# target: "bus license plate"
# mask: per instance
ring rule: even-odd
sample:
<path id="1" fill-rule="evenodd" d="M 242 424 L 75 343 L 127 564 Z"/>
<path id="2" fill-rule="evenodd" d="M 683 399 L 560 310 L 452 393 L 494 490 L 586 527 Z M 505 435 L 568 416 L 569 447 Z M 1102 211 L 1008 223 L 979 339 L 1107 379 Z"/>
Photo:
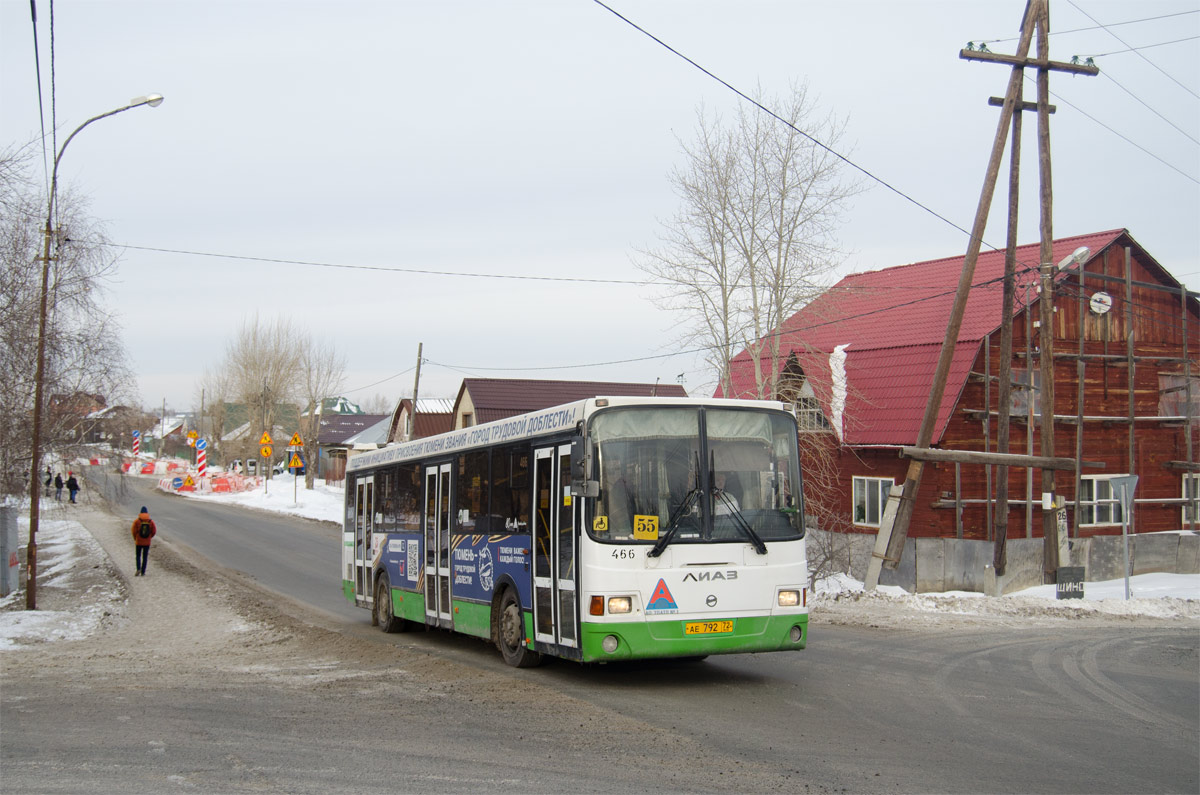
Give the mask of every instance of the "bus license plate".
<path id="1" fill-rule="evenodd" d="M 701 634 L 710 634 L 731 633 L 733 630 L 733 620 L 723 620 L 719 621 L 685 622 L 684 635 Z"/>

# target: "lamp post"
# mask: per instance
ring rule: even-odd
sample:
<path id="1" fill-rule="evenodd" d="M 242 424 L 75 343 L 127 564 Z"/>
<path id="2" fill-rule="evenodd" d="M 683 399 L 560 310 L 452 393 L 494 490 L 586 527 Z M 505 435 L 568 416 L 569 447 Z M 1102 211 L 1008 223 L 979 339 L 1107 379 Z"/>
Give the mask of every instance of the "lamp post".
<path id="1" fill-rule="evenodd" d="M 36 609 L 36 539 L 40 508 L 39 472 L 41 463 L 41 428 L 45 370 L 45 356 L 52 229 L 57 186 L 57 174 L 60 162 L 67 147 L 76 135 L 91 123 L 143 105 L 156 107 L 162 103 L 163 96 L 156 94 L 135 98 L 127 105 L 90 118 L 77 127 L 65 141 L 55 158 L 49 190 L 48 206 L 44 234 L 44 250 L 41 258 L 42 266 L 35 377 L 35 389 L 32 424 L 29 541 L 27 549 L 27 572 L 26 609 Z"/>

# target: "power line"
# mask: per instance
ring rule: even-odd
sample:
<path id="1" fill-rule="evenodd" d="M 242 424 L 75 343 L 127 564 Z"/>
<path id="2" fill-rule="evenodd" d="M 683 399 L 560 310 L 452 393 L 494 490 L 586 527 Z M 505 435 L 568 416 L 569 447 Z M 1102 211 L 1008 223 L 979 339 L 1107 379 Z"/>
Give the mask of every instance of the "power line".
<path id="1" fill-rule="evenodd" d="M 706 345 L 670 353 L 601 362 L 575 364 L 525 367 L 479 367 L 446 364 L 427 359 L 427 363 L 469 375 L 475 372 L 531 372 L 581 369 L 651 361 L 679 356 L 713 353 L 721 349 L 720 345 Z M 791 336 L 815 329 L 918 305 L 925 302 L 953 295 L 956 290 L 947 290 L 918 298 L 872 309 L 858 313 L 810 323 L 803 326 L 776 329 L 755 342 L 760 344 L 773 338 Z M 1139 301 L 1128 301 L 1137 316 L 1146 322 L 1159 328 L 1182 329 L 1181 325 L 1160 320 L 1165 312 Z M 1002 286 L 1003 276 L 997 276 L 971 285 L 971 289 L 997 289 Z M 1078 298 L 1079 286 L 1063 282 L 1056 285 L 1056 290 L 1064 293 L 1067 298 Z M 1015 276 L 1038 272 L 1038 266 L 1020 263 Z M 1034 304 L 1030 300 L 1015 308 L 1019 311 L 1032 309 Z M 770 356 L 760 354 L 757 358 L 765 361 Z M 1028 291 L 1031 283 L 1025 285 Z"/>
<path id="2" fill-rule="evenodd" d="M 1104 53 L 1078 54 L 1079 58 L 1090 57 L 1094 58 L 1139 51 L 1174 44 L 1195 40 L 1200 38 L 1200 36 L 1192 36 L 1186 38 L 1135 47 L 1131 47 L 1121 50 Z"/>
<path id="3" fill-rule="evenodd" d="M 1194 97 L 1200 98 L 1200 95 L 1169 74 L 1143 54 L 1132 49 L 1141 58 L 1170 80 L 1175 83 Z M 1122 39 L 1110 29 L 1110 26 L 1105 26 L 1085 11 L 1073 0 L 1068 0 L 1069 4 L 1093 22 L 1101 27 L 1122 44 L 1128 48 L 1132 48 L 1130 44 Z"/>
<path id="4" fill-rule="evenodd" d="M 49 0 L 50 14 L 50 60 L 51 82 L 51 120 L 52 152 L 56 161 L 58 152 L 57 139 L 56 94 L 55 28 L 54 5 L 53 0 Z M 54 190 L 54 186 L 48 183 L 47 189 L 49 201 L 53 202 L 54 198 L 48 194 Z M 53 205 L 56 213 L 58 212 L 58 207 L 55 201 Z"/>
<path id="5" fill-rule="evenodd" d="M 349 395 L 358 392 L 377 386 L 409 373 L 415 369 L 415 365 L 405 370 L 387 377 L 376 382 L 359 387 L 345 390 L 345 394 Z"/>
<path id="6" fill-rule="evenodd" d="M 715 352 L 722 348 L 717 345 L 707 345 L 671 353 L 594 363 L 529 367 L 471 367 L 459 365 L 448 365 L 427 360 L 431 363 L 458 371 L 507 372 L 519 371 L 526 372 L 577 369 L 644 362 L 684 355 L 691 355 Z M 957 291 L 953 289 L 888 306 L 878 307 L 854 315 L 842 316 L 831 320 L 816 322 L 797 328 L 780 329 L 763 336 L 758 342 L 810 330 L 821 327 L 916 305 L 928 301 L 952 295 Z M 971 285 L 972 289 L 987 287 L 995 287 L 1004 277 L 999 276 Z M 1036 271 L 1036 266 L 1028 265 L 1018 270 L 1018 274 Z"/>
<path id="7" fill-rule="evenodd" d="M 1051 95 L 1059 102 L 1073 109 L 1082 115 L 1143 152 L 1179 174 L 1195 183 L 1200 184 L 1200 180 L 1170 163 L 1098 119 L 1051 90 Z M 1026 75 L 1025 79 L 1034 83 L 1034 79 Z"/>
<path id="8" fill-rule="evenodd" d="M 30 8 L 35 70 L 39 108 L 39 117 L 41 132 L 41 140 L 43 152 L 43 159 L 47 194 L 49 191 L 50 179 L 49 160 L 48 160 L 44 114 L 43 92 L 40 73 L 40 59 L 38 43 L 37 26 L 36 0 L 30 0 Z"/>
<path id="9" fill-rule="evenodd" d="M 355 265 L 351 264 L 311 261 L 186 250 L 123 244 L 105 244 L 115 248 L 204 257 L 270 263 L 353 270 L 360 270 L 427 275 L 535 281 L 566 282 L 602 284 L 621 284 L 639 286 L 656 284 L 648 281 L 590 278 L 541 276 L 433 270 L 387 266 Z"/>
<path id="10" fill-rule="evenodd" d="M 1180 12 L 1113 23 L 1106 25 L 1097 24 L 1093 26 L 1060 31 L 1051 31 L 1050 36 L 1063 35 L 1096 30 L 1104 30 L 1108 28 L 1140 23 L 1200 13 L 1200 11 L 1193 10 Z M 976 40 L 985 43 L 1002 43 L 1019 40 L 1017 36 L 1011 38 Z"/>
<path id="11" fill-rule="evenodd" d="M 1161 113 L 1152 107 L 1138 96 L 1112 77 L 1111 73 L 1107 69 L 1101 71 L 1101 75 L 1112 82 L 1119 88 L 1127 94 L 1161 119 L 1186 137 L 1194 143 L 1200 144 L 1200 140 L 1195 137 L 1185 130 L 1177 125 Z"/>
<path id="12" fill-rule="evenodd" d="M 616 17 L 740 97 L 849 166 L 902 198 L 971 238 L 970 232 L 870 171 L 851 160 L 793 124 L 762 104 L 656 36 L 635 23 L 600 0 L 592 1 Z M 1000 250 L 984 241 L 980 242 L 994 250 Z"/>

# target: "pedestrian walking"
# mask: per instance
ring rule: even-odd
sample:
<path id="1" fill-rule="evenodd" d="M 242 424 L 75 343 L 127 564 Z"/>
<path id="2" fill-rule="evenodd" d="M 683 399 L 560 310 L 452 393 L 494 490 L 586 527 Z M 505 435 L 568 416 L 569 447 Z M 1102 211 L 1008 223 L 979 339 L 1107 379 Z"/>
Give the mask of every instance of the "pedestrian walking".
<path id="1" fill-rule="evenodd" d="M 55 491 L 55 499 L 60 502 L 64 483 L 60 472 L 56 474 L 54 481 Z"/>
<path id="2" fill-rule="evenodd" d="M 52 482 L 52 476 L 50 467 L 47 467 L 46 470 L 44 483 L 45 491 L 45 496 L 48 497 L 50 496 L 50 489 Z"/>
<path id="3" fill-rule="evenodd" d="M 151 542 L 156 533 L 156 525 L 149 515 L 147 508 L 143 506 L 138 516 L 132 523 L 131 532 L 136 545 L 135 566 L 135 576 L 145 576 Z"/>
<path id="4" fill-rule="evenodd" d="M 80 490 L 80 486 L 77 480 L 73 474 L 73 472 L 68 472 L 68 478 L 65 485 L 69 493 L 69 500 L 72 504 L 76 503 L 76 493 Z"/>

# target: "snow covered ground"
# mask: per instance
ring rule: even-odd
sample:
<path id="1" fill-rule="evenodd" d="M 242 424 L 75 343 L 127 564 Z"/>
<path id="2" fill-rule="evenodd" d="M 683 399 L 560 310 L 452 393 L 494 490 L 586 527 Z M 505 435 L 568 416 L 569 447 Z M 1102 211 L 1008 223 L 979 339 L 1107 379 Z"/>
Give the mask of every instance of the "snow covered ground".
<path id="1" fill-rule="evenodd" d="M 1130 577 L 1131 599 L 1125 600 L 1125 580 L 1086 583 L 1083 600 L 1056 600 L 1054 586 L 1039 586 L 991 600 L 979 593 L 910 594 L 897 587 L 880 587 L 874 594 L 863 593 L 863 584 L 843 574 L 818 581 L 811 603 L 815 614 L 827 609 L 832 615 L 850 603 L 876 614 L 896 609 L 923 616 L 926 624 L 940 616 L 984 615 L 1037 616 L 1061 619 L 1100 615 L 1134 619 L 1139 618 L 1200 620 L 1200 575 L 1148 574 Z M 85 638 L 122 613 L 127 596 L 118 576 L 96 576 L 111 570 L 105 552 L 83 525 L 73 520 L 43 518 L 39 535 L 39 586 L 47 588 L 63 586 L 84 588 L 83 595 L 67 610 L 24 611 L 24 592 L 18 591 L 0 600 L 0 650 L 42 642 Z M 186 495 L 187 499 L 216 501 L 336 523 L 342 519 L 343 491 L 319 481 L 311 492 L 286 473 L 271 480 L 267 487 L 240 493 Z M 28 536 L 27 516 L 19 520 L 22 540 Z"/>

